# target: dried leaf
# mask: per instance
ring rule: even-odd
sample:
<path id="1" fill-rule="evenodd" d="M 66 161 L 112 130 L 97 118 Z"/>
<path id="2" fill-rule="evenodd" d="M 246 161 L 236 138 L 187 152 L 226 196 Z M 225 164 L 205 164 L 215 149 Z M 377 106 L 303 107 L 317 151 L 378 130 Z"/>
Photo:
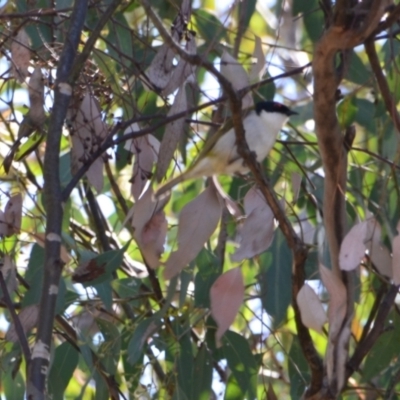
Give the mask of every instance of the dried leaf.
<path id="1" fill-rule="evenodd" d="M 165 200 L 161 203 L 153 200 L 153 191 L 150 186 L 141 196 L 134 206 L 132 222 L 132 226 L 134 229 L 134 238 L 138 245 L 146 262 L 151 268 L 155 268 L 159 266 L 159 259 L 164 249 L 163 248 L 167 231 L 167 221 L 164 213 L 162 209 L 168 199 Z"/>
<path id="2" fill-rule="evenodd" d="M 274 216 L 271 209 L 266 202 L 260 191 L 253 187 L 246 195 L 244 201 L 245 210 L 247 217 L 243 225 L 239 230 L 240 240 L 240 246 L 230 258 L 234 261 L 240 261 L 251 258 L 265 251 L 271 244 L 273 239 L 274 225 Z"/>
<path id="3" fill-rule="evenodd" d="M 220 198 L 221 198 L 230 214 L 236 218 L 241 218 L 243 215 L 242 211 L 237 202 L 232 199 L 223 189 L 219 182 L 217 177 L 214 174 L 211 178 L 211 181 Z"/>
<path id="4" fill-rule="evenodd" d="M 5 207 L 4 215 L 4 219 L 7 225 L 7 232 L 5 236 L 8 237 L 19 233 L 21 228 L 22 212 L 22 196 L 20 192 L 11 196 L 7 203 Z"/>
<path id="5" fill-rule="evenodd" d="M 160 264 L 159 260 L 161 256 L 164 251 L 164 245 L 168 229 L 168 223 L 164 213 L 161 209 L 160 211 L 156 212 L 143 228 L 141 241 L 139 246 L 146 261 L 151 268 L 157 268 Z"/>
<path id="6" fill-rule="evenodd" d="M 228 53 L 224 49 L 224 51 L 221 57 L 221 74 L 225 76 L 232 84 L 235 90 L 240 90 L 244 88 L 249 86 L 249 78 L 246 72 L 241 64 L 234 58 Z M 242 108 L 246 109 L 253 106 L 254 102 L 251 94 L 247 93 L 242 99 Z"/>
<path id="7" fill-rule="evenodd" d="M 216 229 L 222 212 L 222 206 L 213 187 L 211 185 L 196 198 L 185 206 L 182 210 L 179 218 L 177 239 L 178 243 L 178 249 L 171 254 L 166 263 L 164 274 L 165 278 L 169 279 L 177 274 L 191 261 L 195 258 L 205 243 Z"/>
<path id="8" fill-rule="evenodd" d="M 295 203 L 298 199 L 299 194 L 301 185 L 302 177 L 299 173 L 294 172 L 294 173 L 291 174 L 292 185 L 293 197 L 293 202 Z"/>
<path id="9" fill-rule="evenodd" d="M 29 115 L 30 120 L 35 127 L 41 128 L 45 120 L 44 101 L 44 88 L 43 77 L 42 72 L 40 67 L 36 67 L 29 81 L 28 87 L 30 106 L 28 115 Z"/>
<path id="10" fill-rule="evenodd" d="M 186 124 L 184 117 L 167 124 L 165 131 L 160 147 L 159 157 L 156 170 L 156 178 L 159 183 L 162 180 L 166 173 L 169 165 L 174 155 L 174 153 L 184 133 L 184 129 Z M 176 114 L 181 112 L 187 110 L 187 105 L 186 92 L 184 87 L 181 87 L 175 97 L 174 102 L 168 114 L 168 116 Z"/>
<path id="11" fill-rule="evenodd" d="M 157 161 L 160 148 L 160 142 L 153 135 L 149 134 L 128 141 L 125 146 L 125 149 L 133 153 L 135 156 L 133 167 L 133 174 L 131 180 L 131 192 L 135 200 L 138 200 L 146 186 L 147 182 L 151 179 L 153 166 Z M 139 131 L 140 129 L 137 123 L 132 124 L 125 130 L 124 134 Z"/>
<path id="12" fill-rule="evenodd" d="M 97 151 L 100 146 L 107 135 L 107 127 L 102 119 L 100 107 L 94 97 L 87 91 L 75 116 L 72 123 L 73 132 L 71 132 L 72 140 L 72 148 L 71 153 L 72 159 L 71 164 L 72 172 L 76 173 L 83 164 L 91 159 L 93 153 Z M 96 190 L 99 194 L 102 190 L 103 186 L 103 160 L 100 156 L 92 164 L 86 174 L 89 182 Z"/>
<path id="13" fill-rule="evenodd" d="M 322 281 L 327 290 L 329 294 L 330 298 L 328 313 L 328 320 L 330 327 L 330 335 L 336 336 L 339 331 L 346 313 L 346 309 L 347 297 L 346 289 L 343 283 L 340 278 L 324 265 L 320 264 L 319 269 Z"/>
<path id="14" fill-rule="evenodd" d="M 72 276 L 72 281 L 74 282 L 83 283 L 92 281 L 96 279 L 100 276 L 106 273 L 106 268 L 105 270 L 106 263 L 99 264 L 95 258 L 94 258 L 87 261 L 81 262 L 76 268 Z"/>
<path id="15" fill-rule="evenodd" d="M 328 311 L 329 333 L 329 339 L 326 360 L 328 380 L 331 382 L 334 378 L 333 374 L 334 374 L 336 360 L 335 353 L 339 335 L 346 313 L 347 295 L 345 286 L 338 276 L 320 263 L 319 268 L 322 281 L 330 296 L 330 299 Z"/>
<path id="16" fill-rule="evenodd" d="M 400 285 L 400 222 L 399 222 L 397 226 L 397 230 L 399 234 L 394 237 L 392 243 L 392 263 L 393 279 L 393 283 L 396 285 Z"/>
<path id="17" fill-rule="evenodd" d="M 173 60 L 175 55 L 173 50 L 166 44 L 163 44 L 159 49 L 145 73 L 148 81 L 152 84 L 157 92 L 165 88 L 170 80 L 174 69 L 173 64 Z M 177 39 L 177 35 L 174 35 L 174 39 Z"/>
<path id="18" fill-rule="evenodd" d="M 5 219 L 5 215 L 4 215 L 3 211 L 0 210 L 0 237 L 3 237 L 7 235 L 8 231 L 8 227 L 7 223 Z"/>
<path id="19" fill-rule="evenodd" d="M 195 69 L 193 65 L 182 59 L 180 59 L 177 66 L 174 68 L 172 76 L 170 80 L 165 87 L 162 92 L 163 96 L 167 96 L 175 91 L 180 86 L 180 90 L 184 89 L 184 84 L 190 77 L 194 75 Z M 190 31 L 186 36 L 187 39 L 185 48 L 188 54 L 194 55 L 197 51 L 196 43 L 194 35 Z"/>
<path id="20" fill-rule="evenodd" d="M 339 260 L 340 268 L 346 271 L 350 271 L 358 267 L 361 261 L 365 254 L 366 248 L 365 242 L 367 238 L 368 232 L 368 221 L 364 221 L 353 226 L 342 241 L 339 254 Z"/>
<path id="21" fill-rule="evenodd" d="M 220 341 L 223 335 L 233 322 L 243 302 L 245 289 L 242 275 L 240 267 L 237 267 L 219 276 L 212 286 L 210 290 L 211 313 L 218 326 L 216 334 L 216 342 L 218 347 L 221 345 Z"/>
<path id="22" fill-rule="evenodd" d="M 0 267 L 1 271 L 6 282 L 7 289 L 9 294 L 13 293 L 16 290 L 17 286 L 17 273 L 16 266 L 9 255 L 4 255 L 4 258 L 3 263 Z"/>
<path id="23" fill-rule="evenodd" d="M 36 305 L 31 305 L 26 307 L 22 309 L 18 315 L 20 321 L 25 335 L 35 327 L 37 323 L 39 310 L 39 306 L 35 304 Z M 20 340 L 16 332 L 14 323 L 12 322 L 10 325 L 5 338 L 9 341 L 16 343 Z"/>
<path id="24" fill-rule="evenodd" d="M 304 284 L 298 293 L 297 297 L 297 301 L 300 311 L 301 317 L 303 324 L 307 327 L 315 330 L 320 333 L 322 333 L 322 326 L 326 323 L 327 319 L 325 312 L 323 308 L 320 300 L 317 295 L 314 291 L 308 284 Z"/>
<path id="25" fill-rule="evenodd" d="M 30 61 L 31 55 L 30 44 L 30 40 L 24 28 L 21 28 L 18 32 L 16 36 L 13 40 L 11 46 L 11 54 L 13 75 L 21 84 L 25 79 L 28 75 L 28 69 Z"/>
<path id="26" fill-rule="evenodd" d="M 257 59 L 256 60 L 256 63 L 251 66 L 249 73 L 249 77 L 251 82 L 256 81 L 258 82 L 261 78 L 263 74 L 265 67 L 265 55 L 262 46 L 262 42 L 260 37 L 256 36 L 255 37 L 255 45 L 253 53 L 253 58 Z"/>
<path id="27" fill-rule="evenodd" d="M 367 232 L 365 241 L 366 249 L 368 250 L 368 254 L 372 262 L 377 269 L 382 275 L 392 279 L 392 259 L 389 251 L 386 246 L 382 245 L 381 240 L 381 226 L 375 218 L 371 218 L 367 220 Z"/>

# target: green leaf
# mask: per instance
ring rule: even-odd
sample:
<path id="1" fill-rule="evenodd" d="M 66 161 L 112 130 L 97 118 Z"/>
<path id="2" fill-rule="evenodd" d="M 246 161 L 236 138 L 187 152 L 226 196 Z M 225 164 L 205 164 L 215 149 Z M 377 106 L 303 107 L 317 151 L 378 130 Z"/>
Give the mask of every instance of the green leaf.
<path id="1" fill-rule="evenodd" d="M 193 389 L 191 399 L 196 400 L 206 400 L 210 399 L 212 389 L 211 391 L 213 368 L 213 361 L 210 353 L 206 346 L 202 344 L 197 354 L 194 362 L 193 371 L 193 377 L 192 381 L 193 385 Z"/>
<path id="2" fill-rule="evenodd" d="M 1 372 L 1 379 L 3 387 L 5 399 L 10 400 L 25 400 L 25 384 L 24 379 L 20 371 L 17 372 L 15 378 L 12 377 L 12 369 L 8 368 L 7 370 Z"/>
<path id="3" fill-rule="evenodd" d="M 227 360 L 228 365 L 232 372 L 240 387 L 242 392 L 247 398 L 252 399 L 257 398 L 257 380 L 258 368 L 254 356 L 251 351 L 249 344 L 244 337 L 232 331 L 228 331 L 224 336 L 223 341 L 223 352 Z"/>
<path id="4" fill-rule="evenodd" d="M 357 84 L 365 86 L 371 86 L 373 82 L 371 76 L 371 72 L 365 65 L 362 61 L 358 54 L 353 50 L 349 56 L 349 67 L 345 76 L 346 79 Z"/>
<path id="5" fill-rule="evenodd" d="M 158 316 L 153 316 L 155 317 L 147 318 L 139 323 L 136 328 L 129 342 L 128 347 L 128 361 L 131 365 L 135 364 L 144 353 L 144 350 L 147 345 L 147 339 L 153 328 L 156 329 L 160 323 Z"/>
<path id="6" fill-rule="evenodd" d="M 239 12 L 239 17 L 242 21 L 244 30 L 246 30 L 248 27 L 250 23 L 251 18 L 254 14 L 257 1 L 255 0 L 250 0 L 246 1 L 243 1 L 239 2 L 239 8 L 238 6 Z"/>
<path id="7" fill-rule="evenodd" d="M 225 395 L 224 396 L 224 400 L 243 400 L 247 397 L 243 394 L 239 385 L 234 375 L 232 374 L 228 377 L 228 381 L 226 385 Z"/>
<path id="8" fill-rule="evenodd" d="M 337 108 L 338 118 L 340 125 L 342 129 L 345 129 L 351 125 L 355 120 L 357 112 L 357 107 L 355 103 L 354 98 L 350 96 L 348 96 L 342 101 L 341 101 Z"/>
<path id="9" fill-rule="evenodd" d="M 195 24 L 195 29 L 207 43 L 212 43 L 219 44 L 223 38 L 226 38 L 226 29 L 219 19 L 214 15 L 210 12 L 204 9 L 198 9 L 193 13 Z"/>
<path id="10" fill-rule="evenodd" d="M 293 0 L 293 16 L 301 14 L 303 17 L 305 28 L 311 41 L 315 42 L 319 40 L 323 32 L 324 26 L 324 18 L 323 13 L 319 5 L 318 0 L 310 0 L 306 1 L 300 0 Z"/>
<path id="11" fill-rule="evenodd" d="M 60 400 L 64 399 L 65 391 L 76 367 L 78 363 L 79 355 L 78 351 L 68 342 L 65 342 L 56 348 L 53 361 L 51 367 L 49 377 L 49 392 L 53 400 Z"/>
<path id="12" fill-rule="evenodd" d="M 269 250 L 260 256 L 260 264 L 261 270 L 260 274 L 261 294 L 261 300 L 264 308 L 270 316 L 274 317 L 274 325 L 277 326 L 285 319 L 287 309 L 291 301 L 292 271 L 292 251 L 290 250 L 284 237 L 280 230 L 276 230 L 273 242 Z"/>
<path id="13" fill-rule="evenodd" d="M 71 153 L 69 152 L 65 154 L 63 154 L 60 158 L 60 183 L 63 189 L 71 180 L 72 179 L 71 168 Z"/>
<path id="14" fill-rule="evenodd" d="M 293 336 L 293 340 L 289 354 L 289 358 L 288 363 L 289 365 L 288 369 L 290 381 L 290 390 L 292 400 L 300 399 L 304 392 L 310 381 L 310 374 L 307 362 L 304 356 L 297 336 Z"/>
<path id="15" fill-rule="evenodd" d="M 365 383 L 370 380 L 390 365 L 391 360 L 396 359 L 400 351 L 400 343 L 399 339 L 400 335 L 400 317 L 395 313 L 391 313 L 391 322 L 389 327 L 387 327 L 388 331 L 382 334 L 375 343 L 371 350 L 368 354 L 363 369 L 362 379 Z"/>
<path id="16" fill-rule="evenodd" d="M 97 353 L 101 356 L 102 364 L 108 374 L 115 375 L 120 356 L 121 346 L 121 335 L 117 327 L 112 323 L 103 319 L 99 318 L 96 322 L 103 336 L 105 341 L 101 345 Z"/>
<path id="17" fill-rule="evenodd" d="M 212 285 L 221 273 L 220 262 L 212 253 L 205 249 L 203 249 L 196 258 L 196 264 L 198 268 L 198 272 L 195 277 L 195 291 L 194 295 L 195 303 L 195 307 L 204 308 L 210 308 L 210 301 L 209 292 Z"/>
<path id="18" fill-rule="evenodd" d="M 193 367 L 194 361 L 190 336 L 190 327 L 188 322 L 183 322 L 184 317 L 181 319 L 175 319 L 173 323 L 174 337 L 178 338 L 178 351 L 175 355 L 175 366 L 177 382 L 177 387 L 179 387 L 180 391 L 188 400 L 191 399 L 193 384 L 196 378 L 193 374 Z M 177 398 L 183 398 L 181 396 Z"/>
<path id="19" fill-rule="evenodd" d="M 110 283 L 111 282 L 105 282 L 92 286 L 95 288 L 98 295 L 104 304 L 107 310 L 110 311 L 112 310 L 112 301 L 113 303 L 112 289 Z"/>
<path id="20" fill-rule="evenodd" d="M 109 33 L 107 37 L 108 41 L 107 46 L 109 55 L 118 61 L 117 66 L 118 70 L 125 70 L 130 67 L 133 57 L 133 51 L 134 47 L 132 40 L 132 32 L 127 23 L 126 19 L 122 13 L 117 13 L 113 15 L 113 20 L 108 23 Z"/>

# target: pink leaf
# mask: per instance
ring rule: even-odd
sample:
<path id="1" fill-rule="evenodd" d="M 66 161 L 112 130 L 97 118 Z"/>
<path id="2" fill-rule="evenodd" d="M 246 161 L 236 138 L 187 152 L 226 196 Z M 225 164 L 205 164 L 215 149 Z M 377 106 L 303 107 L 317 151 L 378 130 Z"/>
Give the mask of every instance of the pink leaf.
<path id="1" fill-rule="evenodd" d="M 173 73 L 171 78 L 165 87 L 162 92 L 164 96 L 167 96 L 175 91 L 179 87 L 184 88 L 184 83 L 194 74 L 195 68 L 191 64 L 184 60 L 180 59 L 177 66 L 174 68 Z M 185 48 L 188 54 L 194 55 L 197 51 L 196 45 L 196 41 L 194 35 L 189 31 L 186 36 L 186 43 Z"/>
<path id="2" fill-rule="evenodd" d="M 45 120 L 44 101 L 44 88 L 43 77 L 42 72 L 40 67 L 36 67 L 29 81 L 28 89 L 29 95 L 30 106 L 28 114 L 33 124 L 38 127 L 41 127 Z"/>
<path id="3" fill-rule="evenodd" d="M 133 166 L 133 175 L 131 179 L 131 192 L 135 200 L 139 198 L 148 181 L 151 179 L 152 175 L 153 165 L 157 161 L 160 148 L 160 142 L 153 135 L 149 134 L 136 139 L 132 139 L 130 151 L 135 154 L 135 158 Z"/>
<path id="4" fill-rule="evenodd" d="M 168 124 L 165 130 L 163 138 L 161 143 L 159 157 L 156 172 L 156 178 L 159 183 L 167 172 L 169 164 L 173 158 L 174 154 L 179 142 L 184 134 L 185 124 L 186 126 L 185 118 L 183 117 Z M 176 114 L 187 110 L 187 103 L 185 87 L 183 85 L 179 90 L 175 97 L 174 102 L 168 114 L 168 116 Z"/>
<path id="5" fill-rule="evenodd" d="M 5 215 L 4 215 L 3 211 L 0 210 L 0 237 L 3 237 L 7 235 L 8 233 L 8 227 L 7 223 L 5 219 Z"/>
<path id="6" fill-rule="evenodd" d="M 292 185 L 293 197 L 293 202 L 295 203 L 298 199 L 299 194 L 301 185 L 302 177 L 299 173 L 294 172 L 294 173 L 291 174 Z"/>
<path id="7" fill-rule="evenodd" d="M 270 245 L 273 239 L 274 225 L 274 216 L 270 208 L 266 202 L 260 191 L 253 187 L 246 195 L 244 201 L 245 210 L 247 217 L 243 225 L 239 230 L 241 239 L 240 242 L 240 246 L 232 256 L 231 259 L 234 261 L 241 261 L 245 259 L 251 258 L 265 251 Z"/>
<path id="8" fill-rule="evenodd" d="M 324 266 L 325 265 L 320 264 L 319 269 L 322 281 L 328 292 L 330 296 L 329 308 L 328 313 L 328 320 L 330 327 L 330 332 L 334 337 L 339 331 L 346 313 L 346 309 L 347 297 L 346 289 L 343 283 L 340 278 L 329 269 Z"/>
<path id="9" fill-rule="evenodd" d="M 243 302 L 244 296 L 244 286 L 243 279 L 240 267 L 237 267 L 219 276 L 210 289 L 211 313 L 218 326 L 216 337 L 217 346 L 220 346 L 220 341 L 223 335 L 233 322 Z"/>
<path id="10" fill-rule="evenodd" d="M 261 78 L 265 68 L 265 55 L 262 46 L 262 42 L 260 37 L 259 36 L 255 36 L 255 44 L 253 54 L 253 58 L 255 58 L 257 62 L 253 64 L 250 69 L 249 73 L 250 81 L 256 81 L 258 82 Z"/>
<path id="11" fill-rule="evenodd" d="M 4 215 L 4 219 L 7 225 L 7 231 L 6 236 L 8 237 L 19 233 L 21 228 L 22 212 L 22 197 L 21 193 L 17 193 L 12 196 L 8 201 L 5 207 Z"/>
<path id="12" fill-rule="evenodd" d="M 322 281 L 326 288 L 330 296 L 329 308 L 328 311 L 329 333 L 329 339 L 326 360 L 328 379 L 332 381 L 336 363 L 335 350 L 340 334 L 342 325 L 346 314 L 347 306 L 347 294 L 345 286 L 339 277 L 323 265 L 320 263 L 319 268 L 320 274 Z"/>
<path id="13" fill-rule="evenodd" d="M 72 126 L 73 129 L 71 133 L 72 139 L 72 146 L 71 155 L 72 157 L 71 166 L 74 173 L 84 164 L 92 158 L 92 154 L 97 151 L 100 146 L 107 135 L 107 127 L 102 119 L 100 107 L 94 96 L 87 90 L 75 116 L 72 116 L 73 121 Z M 100 156 L 90 167 L 86 174 L 89 182 L 96 190 L 99 194 L 102 190 L 103 186 L 103 160 Z"/>
<path id="14" fill-rule="evenodd" d="M 16 266 L 10 256 L 6 254 L 5 256 L 4 254 L 3 264 L 0 268 L 4 278 L 5 279 L 8 292 L 11 295 L 17 288 L 18 283 L 17 280 L 17 271 Z"/>
<path id="15" fill-rule="evenodd" d="M 39 305 L 35 304 L 24 308 L 19 312 L 18 317 L 21 323 L 25 335 L 36 326 L 38 317 L 39 309 Z M 15 343 L 19 341 L 18 335 L 17 335 L 14 323 L 11 323 L 8 330 L 5 339 Z"/>
<path id="16" fill-rule="evenodd" d="M 141 244 L 140 248 L 145 259 L 151 268 L 155 268 L 159 266 L 159 260 L 161 256 L 164 251 L 164 245 L 167 233 L 168 224 L 164 212 L 161 210 L 154 214 L 144 227 L 142 233 Z"/>
<path id="17" fill-rule="evenodd" d="M 150 186 L 137 201 L 134 206 L 133 212 L 132 225 L 134 229 L 134 237 L 142 253 L 143 257 L 151 268 L 156 268 L 159 264 L 159 259 L 162 253 L 167 231 L 167 222 L 162 207 L 166 204 L 164 203 L 153 201 L 153 191 Z"/>
<path id="18" fill-rule="evenodd" d="M 28 75 L 28 69 L 30 61 L 31 55 L 30 44 L 30 40 L 24 28 L 21 28 L 18 32 L 16 36 L 13 40 L 11 46 L 11 54 L 13 74 L 18 80 L 21 84 L 25 79 Z"/>
<path id="19" fill-rule="evenodd" d="M 312 288 L 308 284 L 304 284 L 298 293 L 297 297 L 297 301 L 300 311 L 303 324 L 307 327 L 315 330 L 320 333 L 322 333 L 322 328 L 326 321 L 327 320 L 325 312 L 322 306 L 321 302 L 316 294 Z"/>
<path id="20" fill-rule="evenodd" d="M 358 267 L 361 261 L 365 254 L 366 248 L 365 242 L 368 234 L 368 221 L 364 221 L 353 226 L 342 241 L 339 254 L 339 260 L 340 268 L 346 271 L 350 271 Z"/>
<path id="21" fill-rule="evenodd" d="M 365 243 L 368 251 L 368 254 L 372 262 L 377 269 L 382 275 L 392 279 L 392 259 L 389 251 L 386 246 L 382 245 L 381 240 L 381 226 L 375 218 L 370 218 L 367 222 L 367 234 Z"/>
<path id="22" fill-rule="evenodd" d="M 400 234 L 399 234 L 393 238 L 392 245 L 392 265 L 393 277 L 393 281 L 395 285 L 400 285 Z M 400 233 L 400 221 L 397 226 L 397 231 Z"/>
<path id="23" fill-rule="evenodd" d="M 221 66 L 220 71 L 232 84 L 235 90 L 240 90 L 248 86 L 249 86 L 249 78 L 246 71 L 240 63 L 227 52 L 224 49 L 221 59 Z M 245 109 L 253 106 L 254 104 L 253 98 L 251 94 L 247 93 L 242 99 L 242 108 Z"/>
<path id="24" fill-rule="evenodd" d="M 199 196 L 185 206 L 182 210 L 179 219 L 177 240 L 178 242 L 178 249 L 171 254 L 166 263 L 164 274 L 165 278 L 169 279 L 177 274 L 191 261 L 195 258 L 205 243 L 215 230 L 218 224 L 222 210 L 222 206 L 215 190 L 211 185 L 205 190 Z"/>

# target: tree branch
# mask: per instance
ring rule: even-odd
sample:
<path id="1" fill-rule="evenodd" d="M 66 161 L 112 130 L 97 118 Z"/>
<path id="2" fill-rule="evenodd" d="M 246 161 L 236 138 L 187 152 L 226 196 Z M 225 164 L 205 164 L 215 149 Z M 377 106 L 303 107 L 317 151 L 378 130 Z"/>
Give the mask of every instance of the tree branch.
<path id="1" fill-rule="evenodd" d="M 87 0 L 83 0 L 74 2 L 74 7 L 71 17 L 71 23 L 58 66 L 53 109 L 50 118 L 49 129 L 44 161 L 44 190 L 45 208 L 47 215 L 45 252 L 43 286 L 40 304 L 39 315 L 40 324 L 39 324 L 28 375 L 27 396 L 29 400 L 44 400 L 46 396 L 46 381 L 50 358 L 50 350 L 59 282 L 62 270 L 63 264 L 60 258 L 61 240 L 61 230 L 63 210 L 61 204 L 61 191 L 59 173 L 59 153 L 62 130 L 72 92 L 71 82 L 67 84 L 76 54 L 87 11 Z"/>
<path id="2" fill-rule="evenodd" d="M 397 111 L 396 104 L 394 101 L 387 82 L 380 65 L 373 38 L 369 38 L 364 44 L 366 52 L 376 79 L 385 104 L 387 110 L 392 119 L 394 125 L 396 129 L 398 134 L 400 133 L 400 116 Z"/>

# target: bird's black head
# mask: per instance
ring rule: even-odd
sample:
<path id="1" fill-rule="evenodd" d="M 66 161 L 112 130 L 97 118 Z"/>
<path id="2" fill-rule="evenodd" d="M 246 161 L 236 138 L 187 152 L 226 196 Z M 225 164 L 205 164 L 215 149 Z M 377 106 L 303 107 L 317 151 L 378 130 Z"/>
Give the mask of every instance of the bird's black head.
<path id="1" fill-rule="evenodd" d="M 257 103 L 255 109 L 258 116 L 262 111 L 264 111 L 272 113 L 280 113 L 289 116 L 298 114 L 297 112 L 293 111 L 286 106 L 280 103 L 271 101 L 262 101 L 264 102 L 259 102 Z"/>

